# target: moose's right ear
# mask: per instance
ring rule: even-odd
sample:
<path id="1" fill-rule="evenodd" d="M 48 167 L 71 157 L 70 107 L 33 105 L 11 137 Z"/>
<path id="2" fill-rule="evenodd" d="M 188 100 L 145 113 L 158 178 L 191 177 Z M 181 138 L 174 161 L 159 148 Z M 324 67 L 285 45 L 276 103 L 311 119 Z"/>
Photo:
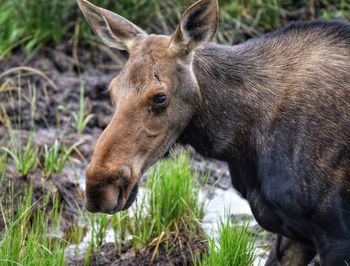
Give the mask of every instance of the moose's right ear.
<path id="1" fill-rule="evenodd" d="M 189 54 L 199 47 L 204 45 L 208 43 L 213 37 L 216 31 L 218 24 L 218 4 L 217 0 L 199 0 L 187 9 L 182 15 L 179 23 L 170 43 L 170 47 L 172 51 L 179 55 L 185 56 Z"/>
<path id="2" fill-rule="evenodd" d="M 106 45 L 110 47 L 129 51 L 137 37 L 142 36 L 147 34 L 138 27 L 131 22 L 124 18 L 112 12 L 102 8 L 96 6 L 92 4 L 86 0 L 77 0 L 80 8 L 91 27 L 97 36 L 101 38 Z"/>

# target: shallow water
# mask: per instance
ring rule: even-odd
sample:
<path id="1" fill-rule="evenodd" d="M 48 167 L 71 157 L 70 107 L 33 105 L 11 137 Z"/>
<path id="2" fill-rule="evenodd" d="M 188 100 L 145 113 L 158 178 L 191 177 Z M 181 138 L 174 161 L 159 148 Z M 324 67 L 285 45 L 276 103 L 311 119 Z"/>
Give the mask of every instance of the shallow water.
<path id="1" fill-rule="evenodd" d="M 206 200 L 205 211 L 205 216 L 203 222 L 204 228 L 209 235 L 214 231 L 217 226 L 219 222 L 229 215 L 249 216 L 253 219 L 251 211 L 249 206 L 246 200 L 242 199 L 234 189 L 230 188 L 226 190 L 219 188 L 210 188 L 210 190 L 201 190 L 200 196 L 200 200 Z M 256 223 L 253 220 L 252 223 Z"/>

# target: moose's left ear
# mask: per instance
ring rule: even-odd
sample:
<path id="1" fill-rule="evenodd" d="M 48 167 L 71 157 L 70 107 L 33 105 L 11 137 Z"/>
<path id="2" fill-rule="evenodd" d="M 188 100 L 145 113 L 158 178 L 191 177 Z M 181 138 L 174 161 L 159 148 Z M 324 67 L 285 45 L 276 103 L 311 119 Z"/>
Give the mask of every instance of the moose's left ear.
<path id="1" fill-rule="evenodd" d="M 175 53 L 181 56 L 185 56 L 189 54 L 193 51 L 200 46 L 207 44 L 213 37 L 216 31 L 218 24 L 218 4 L 217 0 L 200 0 L 188 8 L 182 15 L 179 23 L 170 43 L 170 49 Z"/>

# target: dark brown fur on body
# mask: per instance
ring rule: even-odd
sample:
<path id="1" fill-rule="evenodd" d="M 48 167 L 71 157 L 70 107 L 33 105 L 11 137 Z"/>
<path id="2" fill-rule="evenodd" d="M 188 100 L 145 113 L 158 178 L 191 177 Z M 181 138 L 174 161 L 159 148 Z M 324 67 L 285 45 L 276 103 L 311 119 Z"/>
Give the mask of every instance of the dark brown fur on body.
<path id="1" fill-rule="evenodd" d="M 257 221 L 266 229 L 278 235 L 268 260 L 267 265 L 306 265 L 316 254 L 322 266 L 350 265 L 350 25 L 342 22 L 311 22 L 295 23 L 275 32 L 233 47 L 208 43 L 215 33 L 218 20 L 218 5 L 216 0 L 198 0 L 183 13 L 177 28 L 172 36 L 149 35 L 127 20 L 107 10 L 95 6 L 86 0 L 78 0 L 79 5 L 89 23 L 96 33 L 108 46 L 128 51 L 131 56 L 120 74 L 110 83 L 109 92 L 116 107 L 113 118 L 98 140 L 92 159 L 87 169 L 86 188 L 87 207 L 89 211 L 112 213 L 128 208 L 135 199 L 140 176 L 151 165 L 164 156 L 174 143 L 188 144 L 204 155 L 228 162 L 234 187 L 248 200 Z"/>
<path id="2" fill-rule="evenodd" d="M 266 229 L 300 241 L 307 245 L 315 245 L 322 255 L 322 249 L 344 240 L 345 245 L 340 253 L 342 257 L 337 262 L 350 259 L 350 25 L 338 22 L 294 23 L 285 29 L 234 47 L 210 45 L 195 53 L 194 70 L 201 89 L 203 100 L 201 109 L 195 116 L 181 137 L 182 143 L 191 145 L 202 154 L 227 161 L 229 165 L 234 186 L 247 199 L 258 222 Z"/>

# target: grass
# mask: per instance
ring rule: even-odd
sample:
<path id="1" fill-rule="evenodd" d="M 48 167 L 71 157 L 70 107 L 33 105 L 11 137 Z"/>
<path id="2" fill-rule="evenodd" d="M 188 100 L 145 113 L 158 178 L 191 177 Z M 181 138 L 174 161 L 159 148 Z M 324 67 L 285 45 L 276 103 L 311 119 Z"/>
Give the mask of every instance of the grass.
<path id="1" fill-rule="evenodd" d="M 180 228 L 194 232 L 199 222 L 204 216 L 204 203 L 198 200 L 200 185 L 198 182 L 196 174 L 190 169 L 188 155 L 183 152 L 175 157 L 174 160 L 159 162 L 150 172 L 145 187 L 148 191 L 136 206 L 132 236 L 134 236 L 132 241 L 134 248 L 138 249 L 140 246 L 148 244 L 152 240 L 161 236 L 162 234 L 168 236 L 171 231 L 176 231 Z"/>
<path id="2" fill-rule="evenodd" d="M 110 223 L 110 217 L 109 217 L 105 214 L 92 214 L 94 215 L 90 215 L 91 235 L 90 247 L 97 248 L 101 247 L 104 242 L 109 223 Z"/>
<path id="3" fill-rule="evenodd" d="M 7 153 L 3 151 L 2 153 L 0 150 L 0 185 L 4 184 L 3 183 L 3 180 L 5 176 L 5 173 L 7 165 L 8 159 L 8 155 Z M 0 197 L 0 201 L 1 203 L 2 196 L 1 194 Z"/>
<path id="4" fill-rule="evenodd" d="M 6 152 L 0 152 L 0 174 L 1 174 L 5 171 L 7 164 L 8 156 Z"/>
<path id="5" fill-rule="evenodd" d="M 79 106 L 78 110 L 70 110 L 63 105 L 59 105 L 56 119 L 57 125 L 59 128 L 60 122 L 60 112 L 68 113 L 72 116 L 73 120 L 73 122 L 76 133 L 81 134 L 84 132 L 89 122 L 94 118 L 94 114 L 87 113 L 85 107 L 86 106 L 85 89 L 83 81 L 82 80 L 80 84 L 79 97 Z"/>
<path id="6" fill-rule="evenodd" d="M 25 52 L 30 53 L 44 47 L 48 44 L 59 44 L 63 39 L 75 39 L 75 29 L 82 28 L 80 38 L 84 40 L 91 40 L 92 36 L 91 32 L 78 9 L 76 2 L 72 0 L 39 0 L 33 1 L 11 0 L 2 0 L 0 12 L 0 24 L 3 29 L 0 33 L 0 59 L 9 55 L 14 48 L 21 47 Z M 221 21 L 217 37 L 219 42 L 232 44 L 277 28 L 293 20 L 322 18 L 323 19 L 350 19 L 350 4 L 347 0 L 333 1 L 328 0 L 318 1 L 293 1 L 269 0 L 265 1 L 257 0 L 219 0 Z M 171 34 L 176 26 L 179 17 L 184 8 L 194 1 L 186 0 L 121 0 L 117 1 L 101 0 L 94 0 L 93 3 L 114 11 L 137 24 L 149 32 Z"/>
<path id="7" fill-rule="evenodd" d="M 210 245 L 210 253 L 203 256 L 201 260 L 194 260 L 194 264 L 200 266 L 225 266 L 229 265 L 242 266 L 252 265 L 256 257 L 255 252 L 255 238 L 248 230 L 248 224 L 243 225 L 233 224 L 232 226 L 230 219 L 226 217 L 226 220 L 222 221 L 219 226 L 219 236 L 217 242 L 212 237 L 209 241 Z"/>
<path id="8" fill-rule="evenodd" d="M 65 165 L 73 151 L 82 143 L 78 142 L 74 144 L 70 147 L 66 148 L 57 140 L 56 139 L 51 147 L 47 145 L 44 146 L 44 158 L 43 171 L 43 175 L 48 177 L 54 173 L 58 174 L 62 172 Z"/>
<path id="9" fill-rule="evenodd" d="M 65 241 L 59 237 L 60 208 L 57 199 L 49 211 L 47 208 L 49 195 L 47 195 L 38 201 L 33 203 L 33 190 L 29 187 L 28 193 L 17 201 L 17 212 L 11 203 L 7 206 L 1 205 L 1 211 L 5 226 L 5 231 L 0 237 L 0 265 L 48 265 L 64 265 L 64 252 L 66 245 Z M 44 208 L 37 208 L 38 203 L 44 204 Z"/>
<path id="10" fill-rule="evenodd" d="M 58 44 L 75 22 L 71 20 L 73 6 L 76 1 L 46 0 L 31 1 L 13 0 L 2 0 L 1 4 L 2 6 L 0 14 L 0 23 L 3 29 L 0 34 L 0 39 L 3 40 L 0 45 L 0 58 L 3 57 L 14 48 L 19 45 L 27 52 L 31 52 L 42 47 L 48 41 Z"/>
<path id="11" fill-rule="evenodd" d="M 85 109 L 85 91 L 83 83 L 81 83 L 80 87 L 79 106 L 79 111 L 77 112 L 72 112 L 72 116 L 73 116 L 77 133 L 80 134 L 84 131 L 86 127 L 89 122 L 94 116 L 93 114 L 86 114 Z"/>
<path id="12" fill-rule="evenodd" d="M 13 160 L 16 168 L 24 177 L 28 176 L 29 172 L 35 169 L 38 164 L 39 160 L 38 161 L 39 148 L 33 144 L 33 136 L 31 133 L 25 146 L 23 146 L 17 142 L 17 143 L 12 141 L 12 146 L 9 148 L 5 147 L 1 147 L 0 149 L 7 153 Z"/>

